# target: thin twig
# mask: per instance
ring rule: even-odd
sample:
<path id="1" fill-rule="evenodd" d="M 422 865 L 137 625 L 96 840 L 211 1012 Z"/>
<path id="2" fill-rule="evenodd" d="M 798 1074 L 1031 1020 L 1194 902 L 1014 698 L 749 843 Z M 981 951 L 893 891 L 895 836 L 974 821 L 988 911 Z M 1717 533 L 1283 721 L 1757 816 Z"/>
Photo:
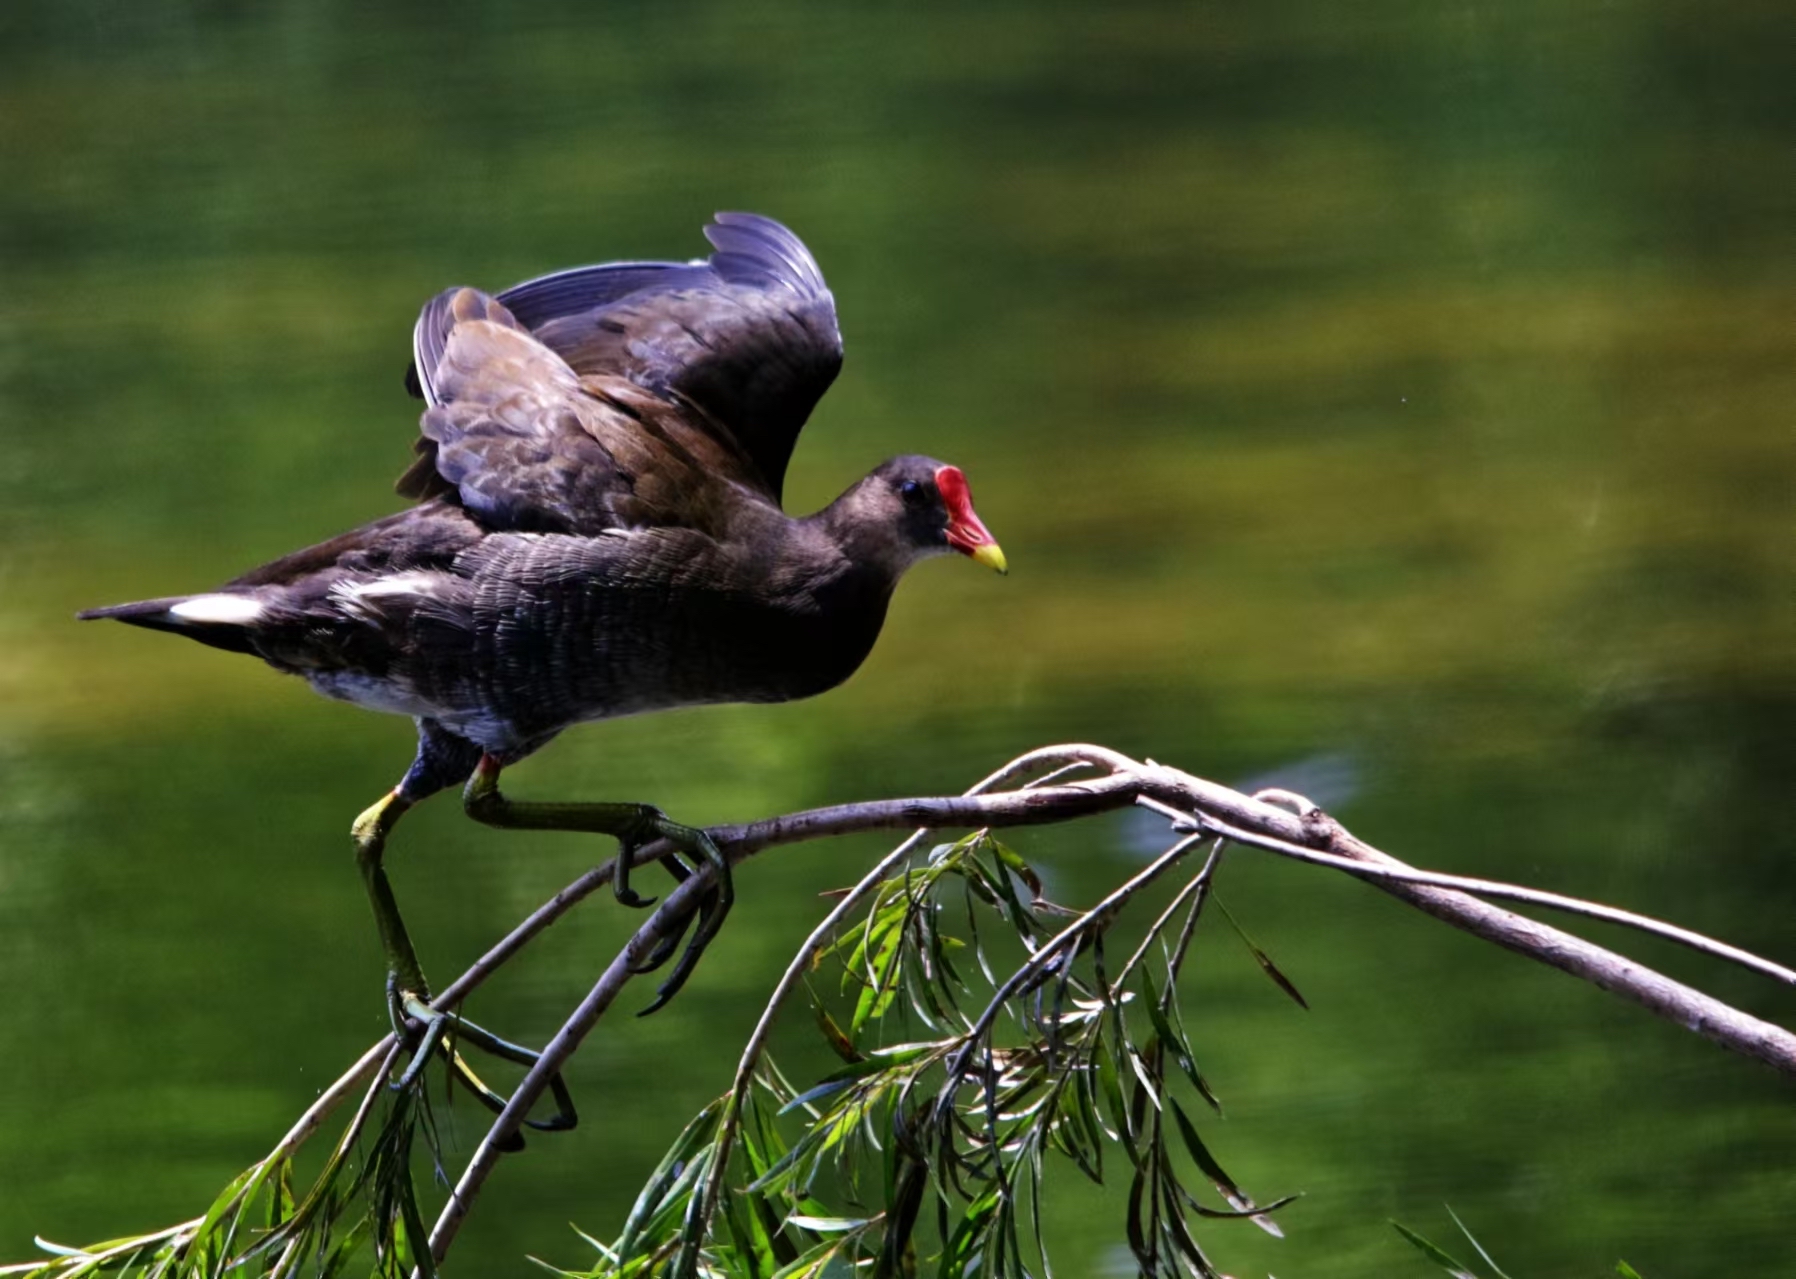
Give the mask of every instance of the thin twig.
<path id="1" fill-rule="evenodd" d="M 395 1047 L 393 1035 L 389 1033 L 373 1045 L 341 1076 L 326 1089 L 299 1118 L 276 1146 L 265 1156 L 264 1161 L 291 1154 L 298 1149 L 339 1105 L 376 1069 Z"/>
<path id="2" fill-rule="evenodd" d="M 691 876 L 667 895 L 606 968 L 596 984 L 548 1044 L 513 1092 L 509 1101 L 478 1146 L 431 1231 L 429 1247 L 439 1266 L 508 1141 L 541 1095 L 657 945 L 697 903 L 697 898 L 709 885 L 703 872 Z"/>
<path id="3" fill-rule="evenodd" d="M 1219 866 L 1225 841 L 1219 838 L 1215 843 L 1203 866 L 1180 890 L 1145 932 L 1141 941 L 1110 984 L 1118 990 L 1122 987 L 1176 912 L 1195 895 L 1202 894 L 1181 932 L 1181 944 L 1177 953 L 1182 956 L 1183 942 L 1187 940 L 1209 890 L 1215 871 Z"/>
<path id="4" fill-rule="evenodd" d="M 1291 859 L 1340 870 L 1363 879 L 1451 889 L 1463 893 L 1531 904 L 1620 925 L 1663 938 L 1748 969 L 1788 985 L 1796 985 L 1796 971 L 1753 954 L 1670 923 L 1587 900 L 1492 880 L 1418 870 L 1380 854 L 1382 861 L 1373 863 L 1231 828 L 1144 796 L 1136 802 L 1180 824 L 1199 823 L 1218 834 Z M 1309 811 L 1318 815 L 1321 810 L 1311 807 Z"/>

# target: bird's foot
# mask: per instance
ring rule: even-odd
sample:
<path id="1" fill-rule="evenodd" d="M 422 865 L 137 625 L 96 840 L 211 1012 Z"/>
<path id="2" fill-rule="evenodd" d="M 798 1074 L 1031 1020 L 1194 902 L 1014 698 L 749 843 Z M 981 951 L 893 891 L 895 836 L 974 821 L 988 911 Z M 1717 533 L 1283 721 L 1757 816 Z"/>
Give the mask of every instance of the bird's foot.
<path id="1" fill-rule="evenodd" d="M 462 793 L 466 812 L 477 821 L 500 828 L 573 831 L 612 835 L 620 842 L 619 854 L 613 863 L 612 892 L 622 904 L 641 908 L 654 903 L 631 890 L 629 879 L 635 851 L 654 840 L 665 839 L 680 853 L 707 868 L 713 882 L 700 901 L 674 924 L 670 937 L 660 938 L 638 969 L 647 972 L 667 962 L 688 927 L 691 937 L 647 1013 L 664 1006 L 682 987 L 733 905 L 733 887 L 729 863 L 706 830 L 675 823 L 653 805 L 630 803 L 569 803 L 509 800 L 499 789 L 500 760 L 489 754 L 482 757 Z M 693 873 L 671 854 L 662 860 L 682 882 Z"/>
<path id="2" fill-rule="evenodd" d="M 696 905 L 677 920 L 638 968 L 639 972 L 654 971 L 666 963 L 690 928 L 691 936 L 669 975 L 658 988 L 656 998 L 637 1015 L 646 1016 L 666 1005 L 685 984 L 734 903 L 733 881 L 729 862 L 705 830 L 673 822 L 661 811 L 645 804 L 641 820 L 654 837 L 665 838 L 679 850 L 704 864 L 711 872 L 713 885 L 701 895 Z M 662 864 L 683 884 L 694 872 L 676 857 L 672 856 L 662 859 Z M 629 862 L 633 846 L 625 840 L 616 863 L 620 870 Z"/>
<path id="3" fill-rule="evenodd" d="M 388 984 L 388 1002 L 396 1033 L 405 1044 L 410 1058 L 405 1070 L 388 1085 L 396 1092 L 416 1087 L 432 1057 L 441 1056 L 452 1081 L 459 1081 L 485 1107 L 497 1115 L 505 1110 L 509 1099 L 489 1086 L 475 1073 L 461 1050 L 464 1046 L 529 1069 L 539 1061 L 541 1053 L 504 1040 L 454 1012 L 431 1007 L 427 995 L 401 990 L 390 976 Z M 523 1118 L 522 1124 L 538 1131 L 565 1131 L 576 1127 L 578 1118 L 571 1095 L 559 1071 L 548 1081 L 556 1112 L 546 1119 Z M 521 1132 L 514 1131 L 499 1148 L 509 1153 L 525 1148 Z"/>

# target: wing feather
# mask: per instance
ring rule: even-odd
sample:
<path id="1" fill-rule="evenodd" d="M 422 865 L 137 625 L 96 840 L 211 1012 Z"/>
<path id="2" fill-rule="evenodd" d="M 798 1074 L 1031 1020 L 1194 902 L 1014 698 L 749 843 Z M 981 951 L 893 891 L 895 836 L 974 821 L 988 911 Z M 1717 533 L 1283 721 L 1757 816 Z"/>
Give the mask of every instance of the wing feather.
<path id="1" fill-rule="evenodd" d="M 618 399 L 628 398 L 619 381 L 647 393 L 709 441 L 687 453 L 718 469 L 719 479 L 749 486 L 777 505 L 791 451 L 801 428 L 841 366 L 842 348 L 833 301 L 814 258 L 795 235 L 777 222 L 753 214 L 719 213 L 704 232 L 716 250 L 708 259 L 691 263 L 625 262 L 569 269 L 524 282 L 488 300 L 555 354 L 591 387 L 610 385 Z M 445 399 L 435 377 L 455 325 L 453 290 L 427 305 L 414 333 L 415 382 L 432 405 Z M 415 465 L 402 492 L 428 496 L 434 480 Z M 667 411 L 640 414 L 643 420 L 669 418 Z"/>
<path id="2" fill-rule="evenodd" d="M 449 492 L 488 529 L 590 535 L 610 529 L 661 526 L 720 533 L 729 500 L 746 487 L 743 462 L 675 406 L 620 377 L 582 376 L 523 327 L 504 305 L 475 289 L 463 288 L 440 294 L 424 311 L 438 337 L 419 349 L 439 351 L 423 383 L 431 402 L 421 419 L 417 461 L 401 482 L 401 492 L 421 498 Z"/>

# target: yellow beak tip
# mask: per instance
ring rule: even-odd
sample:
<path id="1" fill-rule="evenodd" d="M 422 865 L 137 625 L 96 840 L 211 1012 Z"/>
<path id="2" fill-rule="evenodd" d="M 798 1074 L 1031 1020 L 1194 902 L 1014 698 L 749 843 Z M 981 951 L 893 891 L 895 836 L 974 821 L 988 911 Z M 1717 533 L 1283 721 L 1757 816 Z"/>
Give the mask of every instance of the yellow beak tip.
<path id="1" fill-rule="evenodd" d="M 971 556 L 976 562 L 993 569 L 1001 575 L 1007 575 L 1008 571 L 1007 559 L 999 546 L 995 543 L 986 543 L 977 547 L 971 552 Z"/>

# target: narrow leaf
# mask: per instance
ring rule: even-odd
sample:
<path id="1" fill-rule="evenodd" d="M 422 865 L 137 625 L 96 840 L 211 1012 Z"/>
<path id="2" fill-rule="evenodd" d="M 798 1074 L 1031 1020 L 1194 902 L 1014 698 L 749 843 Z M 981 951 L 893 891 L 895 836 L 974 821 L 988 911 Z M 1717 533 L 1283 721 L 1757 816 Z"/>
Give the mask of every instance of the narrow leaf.
<path id="1" fill-rule="evenodd" d="M 1477 1279 L 1476 1275 L 1436 1245 L 1418 1233 L 1393 1219 L 1391 1223 L 1400 1235 L 1432 1262 L 1458 1279 Z"/>
<path id="2" fill-rule="evenodd" d="M 1043 896 L 1043 884 L 1039 877 L 1027 861 L 1012 849 L 994 838 L 989 840 L 989 845 L 1002 865 L 1018 876 L 1029 888 L 1034 898 L 1039 901 Z"/>
<path id="3" fill-rule="evenodd" d="M 1251 1198 L 1242 1192 L 1211 1154 L 1177 1100 L 1169 1098 L 1170 1107 L 1182 1139 L 1193 1159 L 1231 1206 L 1241 1210 L 1249 1210 L 1255 1207 Z M 1261 1220 L 1255 1216 L 1255 1223 L 1275 1237 L 1282 1237 L 1282 1230 L 1269 1220 Z"/>
<path id="4" fill-rule="evenodd" d="M 813 1006 L 816 1018 L 825 1040 L 833 1051 L 846 1062 L 854 1063 L 862 1060 L 864 1055 L 856 1048 L 853 1042 L 821 1004 L 813 1000 Z"/>
<path id="5" fill-rule="evenodd" d="M 1466 1239 L 1499 1279 L 1510 1279 L 1472 1234 L 1449 1204 L 1446 1209 L 1450 1217 Z"/>
<path id="6" fill-rule="evenodd" d="M 1301 1007 L 1307 1011 L 1309 1007 L 1307 1001 L 1294 985 L 1277 967 L 1266 953 L 1254 943 L 1220 899 L 1215 897 L 1216 904 L 1257 963 L 1270 979 Z"/>

